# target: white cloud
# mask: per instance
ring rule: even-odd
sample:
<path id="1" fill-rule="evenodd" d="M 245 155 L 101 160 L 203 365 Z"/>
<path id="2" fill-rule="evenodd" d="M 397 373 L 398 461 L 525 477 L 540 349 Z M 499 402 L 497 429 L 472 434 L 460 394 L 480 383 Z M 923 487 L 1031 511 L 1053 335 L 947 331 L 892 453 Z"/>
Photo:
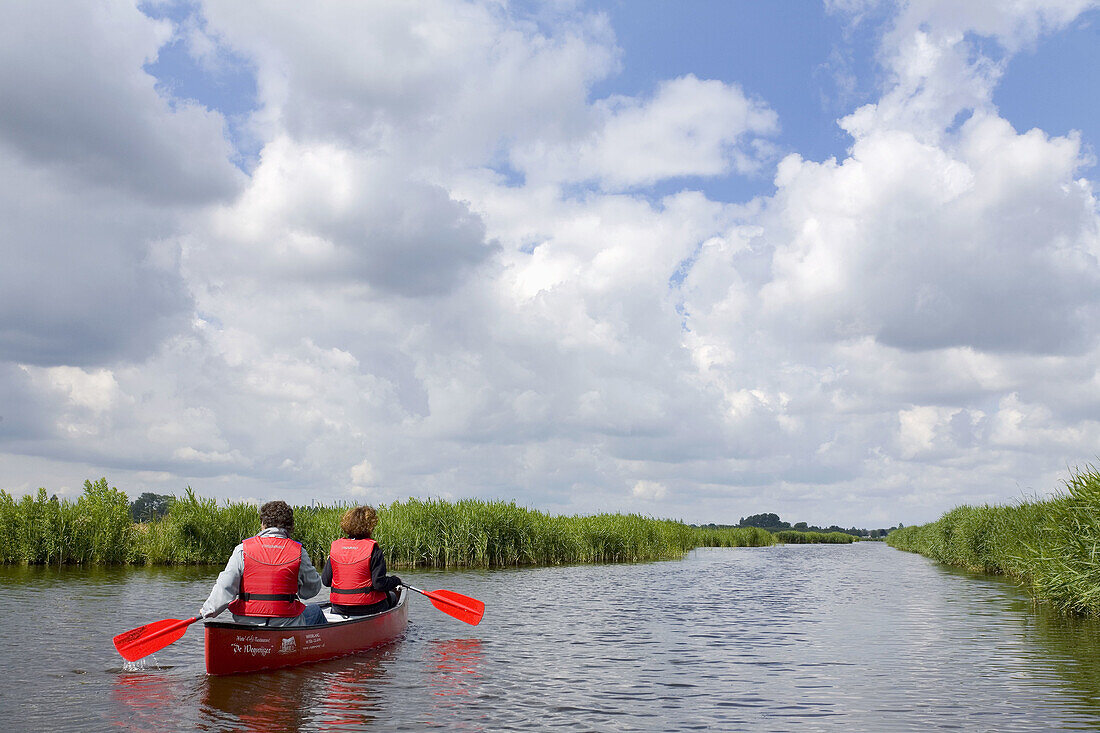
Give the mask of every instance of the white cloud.
<path id="1" fill-rule="evenodd" d="M 632 491 L 634 497 L 645 500 L 651 501 L 664 498 L 667 494 L 667 488 L 662 483 L 646 480 L 640 480 L 634 484 Z"/>
<path id="2" fill-rule="evenodd" d="M 141 68 L 156 58 L 159 47 L 171 37 L 171 26 L 144 16 L 131 2 L 113 2 L 66 7 L 63 12 L 27 5 L 12 7 L 0 32 L 0 66 L 9 72 L 0 76 L 0 95 L 4 100 L 4 114 L 0 116 L 0 154 L 14 155 L 29 166 L 45 168 L 81 187 L 115 189 L 137 199 L 163 205 L 203 203 L 233 194 L 243 179 L 230 163 L 231 149 L 223 134 L 224 121 L 220 114 L 182 100 L 167 100 L 157 93 L 154 79 Z"/>
<path id="3" fill-rule="evenodd" d="M 846 162 L 817 164 L 792 157 L 782 163 L 777 181 L 780 188 L 768 214 L 768 239 L 775 237 L 774 279 L 761 290 L 766 310 L 782 324 L 792 315 L 803 333 L 833 339 L 870 334 L 886 343 L 914 350 L 969 345 L 983 350 L 1061 352 L 1078 350 L 1092 341 L 1098 277 L 1095 255 L 1100 249 L 1096 218 L 1096 199 L 1088 182 L 1074 178 L 1082 159 L 1076 138 L 1048 138 L 1036 131 L 1019 136 L 1002 120 L 979 115 L 960 129 L 958 145 L 933 147 L 902 131 L 877 132 L 858 141 Z"/>
<path id="4" fill-rule="evenodd" d="M 271 278 L 310 281 L 323 288 L 359 284 L 384 292 L 412 296 L 436 294 L 450 290 L 493 252 L 494 244 L 485 241 L 485 227 L 464 203 L 453 200 L 441 186 L 406 179 L 391 162 L 371 155 L 361 155 L 332 144 L 303 144 L 281 137 L 266 144 L 250 186 L 238 201 L 215 212 L 207 236 L 188 238 L 186 255 L 198 266 L 217 262 L 218 277 L 264 275 Z"/>
<path id="5" fill-rule="evenodd" d="M 429 0 L 410 5 L 384 3 L 332 5 L 321 3 L 281 2 L 263 7 L 214 0 L 204 5 L 211 33 L 256 62 L 263 111 L 258 120 L 268 139 L 284 131 L 299 140 L 335 141 L 367 151 L 380 151 L 435 168 L 482 164 L 512 137 L 568 135 L 583 118 L 588 85 L 615 69 L 617 54 L 605 17 L 593 13 L 558 19 L 548 33 L 500 3 Z"/>
<path id="6" fill-rule="evenodd" d="M 620 190 L 654 183 L 667 178 L 724 175 L 734 171 L 745 173 L 757 171 L 772 149 L 760 137 L 777 132 L 777 115 L 762 102 L 747 98 L 739 87 L 714 80 L 701 80 L 690 74 L 661 84 L 651 101 L 618 96 L 599 101 L 592 110 L 592 130 L 580 139 L 569 139 L 550 145 L 541 140 L 517 147 L 512 157 L 518 168 L 536 183 L 546 181 L 557 182 L 598 181 L 604 190 Z"/>
<path id="7" fill-rule="evenodd" d="M 983 57 L 971 35 L 994 36 L 1006 55 L 1069 23 L 1081 5 L 907 3 L 882 42 L 888 82 L 879 99 L 843 118 L 853 146 L 843 160 L 812 161 L 793 154 L 777 165 L 775 195 L 740 204 L 717 202 L 691 189 L 658 199 L 648 187 L 657 181 L 758 173 L 774 163 L 768 143 L 782 119 L 735 84 L 686 75 L 656 84 L 651 94 L 592 99 L 592 89 L 622 62 L 606 17 L 572 9 L 534 21 L 499 3 L 249 5 L 211 2 L 203 25 L 186 26 L 195 53 L 208 62 L 240 54 L 257 68 L 261 107 L 250 123 L 264 148 L 246 181 L 228 163 L 219 115 L 162 99 L 142 69 L 172 31 L 121 6 L 81 20 L 106 38 L 63 23 L 50 32 L 96 49 L 79 75 L 123 120 L 65 118 L 70 141 L 52 150 L 37 131 L 0 123 L 0 221 L 11 265 L 0 277 L 0 457 L 15 488 L 29 472 L 68 486 L 59 464 L 164 491 L 186 485 L 218 496 L 390 500 L 409 495 L 505 497 L 557 512 L 664 510 L 695 522 L 773 511 L 814 522 L 919 522 L 961 501 L 1011 499 L 1019 485 L 1046 488 L 1065 464 L 1090 458 L 1097 440 L 1097 284 L 1100 229 L 1084 140 L 1013 130 L 990 103 L 1005 60 Z M 6 71 L 0 84 L 19 89 L 29 116 L 49 117 L 26 90 L 55 67 Z M 874 3 L 833 2 L 841 12 L 870 13 Z M 149 171 L 179 179 L 147 183 Z"/>
<path id="8" fill-rule="evenodd" d="M 902 458 L 911 459 L 922 453 L 927 453 L 934 449 L 936 440 L 941 431 L 950 424 L 952 419 L 962 411 L 956 408 L 946 408 L 927 405 L 900 411 L 898 415 L 900 428 L 899 433 Z"/>
<path id="9" fill-rule="evenodd" d="M 369 461 L 365 460 L 350 468 L 350 478 L 354 487 L 361 488 L 373 485 L 377 483 L 377 479 L 373 467 Z"/>
<path id="10" fill-rule="evenodd" d="M 118 385 L 110 370 L 101 369 L 90 372 L 74 367 L 54 367 L 41 370 L 23 367 L 29 373 L 34 373 L 52 388 L 64 394 L 70 403 L 77 407 L 86 408 L 96 412 L 101 412 L 111 407 L 119 397 Z"/>
<path id="11" fill-rule="evenodd" d="M 167 25 L 152 21 L 129 3 L 103 3 L 55 9 L 26 5 L 11 8 L 0 31 L 0 95 L 4 102 L 0 123 L 0 259 L 0 358 L 38 365 L 105 365 L 117 359 L 140 359 L 152 352 L 160 341 L 187 325 L 190 301 L 173 251 L 157 243 L 176 228 L 184 212 L 234 195 L 245 178 L 231 163 L 221 115 L 188 103 L 161 97 L 142 65 L 153 59 L 172 31 Z"/>
<path id="12" fill-rule="evenodd" d="M 1100 436 L 1100 421 L 1091 419 L 1068 423 L 1057 417 L 1050 408 L 1042 404 L 1024 402 L 1016 392 L 1000 399 L 996 413 L 992 416 L 990 430 L 990 443 L 995 446 L 1036 453 L 1065 451 L 1075 455 L 1084 455 L 1081 451 L 1092 450 Z M 1092 456 L 1088 456 L 1087 460 L 1092 460 Z"/>

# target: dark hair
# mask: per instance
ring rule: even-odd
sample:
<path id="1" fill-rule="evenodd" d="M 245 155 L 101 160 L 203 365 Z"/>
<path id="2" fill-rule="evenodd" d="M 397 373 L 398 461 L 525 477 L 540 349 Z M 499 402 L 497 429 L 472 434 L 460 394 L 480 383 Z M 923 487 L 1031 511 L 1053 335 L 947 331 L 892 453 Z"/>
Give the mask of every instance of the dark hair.
<path id="1" fill-rule="evenodd" d="M 286 530 L 288 533 L 293 531 L 294 525 L 293 509 L 284 501 L 277 500 L 268 502 L 261 506 L 259 514 L 261 522 L 265 527 L 272 528 L 277 527 Z"/>
<path id="2" fill-rule="evenodd" d="M 364 539 L 371 538 L 372 533 L 377 524 L 378 519 L 376 511 L 372 506 L 358 506 L 347 510 L 341 519 L 340 526 L 343 533 L 353 539 Z"/>

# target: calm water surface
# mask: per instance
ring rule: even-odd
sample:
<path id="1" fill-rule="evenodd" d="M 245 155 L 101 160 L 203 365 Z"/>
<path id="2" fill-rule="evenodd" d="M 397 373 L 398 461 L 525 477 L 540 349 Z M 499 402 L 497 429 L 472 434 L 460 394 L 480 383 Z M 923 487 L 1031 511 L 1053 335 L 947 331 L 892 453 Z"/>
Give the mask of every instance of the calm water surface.
<path id="1" fill-rule="evenodd" d="M 875 542 L 852 545 L 698 550 L 679 562 L 501 571 L 400 573 L 419 587 L 446 588 L 484 599 L 488 608 L 482 625 L 473 628 L 439 612 L 420 596 L 412 599 L 409 630 L 401 640 L 368 654 L 270 673 L 216 679 L 204 675 L 201 627 L 197 624 L 141 671 L 125 672 L 110 639 L 118 632 L 163 617 L 187 618 L 197 612 L 219 568 L 89 569 L 0 568 L 0 713 L 8 731 L 95 730 L 313 731 L 318 730 L 657 730 L 864 731 L 1100 729 L 1100 623 L 1062 619 L 1038 609 L 1012 583 L 953 571 Z"/>

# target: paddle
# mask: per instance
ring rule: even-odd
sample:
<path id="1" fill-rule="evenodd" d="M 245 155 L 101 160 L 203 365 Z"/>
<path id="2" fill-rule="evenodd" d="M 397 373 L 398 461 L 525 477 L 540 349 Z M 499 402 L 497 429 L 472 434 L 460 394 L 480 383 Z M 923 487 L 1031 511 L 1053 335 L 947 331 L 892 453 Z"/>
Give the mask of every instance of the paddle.
<path id="1" fill-rule="evenodd" d="M 200 617 L 193 617 L 185 620 L 171 619 L 165 619 L 141 626 L 122 633 L 114 637 L 114 644 L 119 653 L 129 661 L 136 661 L 163 648 L 181 638 L 189 625 L 199 620 Z"/>
<path id="2" fill-rule="evenodd" d="M 188 626 L 201 619 L 199 616 L 184 620 L 172 619 L 165 619 L 147 624 L 121 633 L 113 638 L 116 649 L 127 661 L 135 661 L 154 653 L 176 641 L 184 635 Z M 228 604 L 216 610 L 212 616 L 217 616 L 227 608 Z"/>
<path id="3" fill-rule="evenodd" d="M 478 625 L 484 614 L 485 604 L 478 600 L 452 591 L 444 590 L 425 591 L 405 584 L 404 587 L 421 594 L 427 597 L 437 609 L 471 625 Z"/>

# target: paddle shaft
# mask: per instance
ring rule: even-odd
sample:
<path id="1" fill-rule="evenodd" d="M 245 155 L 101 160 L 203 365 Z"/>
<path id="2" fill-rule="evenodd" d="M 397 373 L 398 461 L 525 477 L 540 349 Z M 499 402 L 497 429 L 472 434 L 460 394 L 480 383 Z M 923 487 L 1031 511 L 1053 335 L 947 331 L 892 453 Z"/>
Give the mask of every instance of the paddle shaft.
<path id="1" fill-rule="evenodd" d="M 403 586 L 433 600 L 438 600 L 456 607 L 462 608 L 462 606 L 447 599 L 436 595 L 432 592 L 422 590 L 412 586 L 405 585 Z"/>
<path id="2" fill-rule="evenodd" d="M 428 598 L 436 608 L 453 617 L 473 625 L 479 624 L 484 612 L 484 603 L 476 599 L 450 591 L 426 591 L 407 585 L 402 584 L 405 588 L 412 590 Z"/>
<path id="3" fill-rule="evenodd" d="M 183 620 L 145 636 L 140 640 L 144 643 L 149 643 L 161 637 L 168 635 L 182 627 L 185 627 L 199 620 L 201 618 L 196 616 L 189 619 Z"/>

